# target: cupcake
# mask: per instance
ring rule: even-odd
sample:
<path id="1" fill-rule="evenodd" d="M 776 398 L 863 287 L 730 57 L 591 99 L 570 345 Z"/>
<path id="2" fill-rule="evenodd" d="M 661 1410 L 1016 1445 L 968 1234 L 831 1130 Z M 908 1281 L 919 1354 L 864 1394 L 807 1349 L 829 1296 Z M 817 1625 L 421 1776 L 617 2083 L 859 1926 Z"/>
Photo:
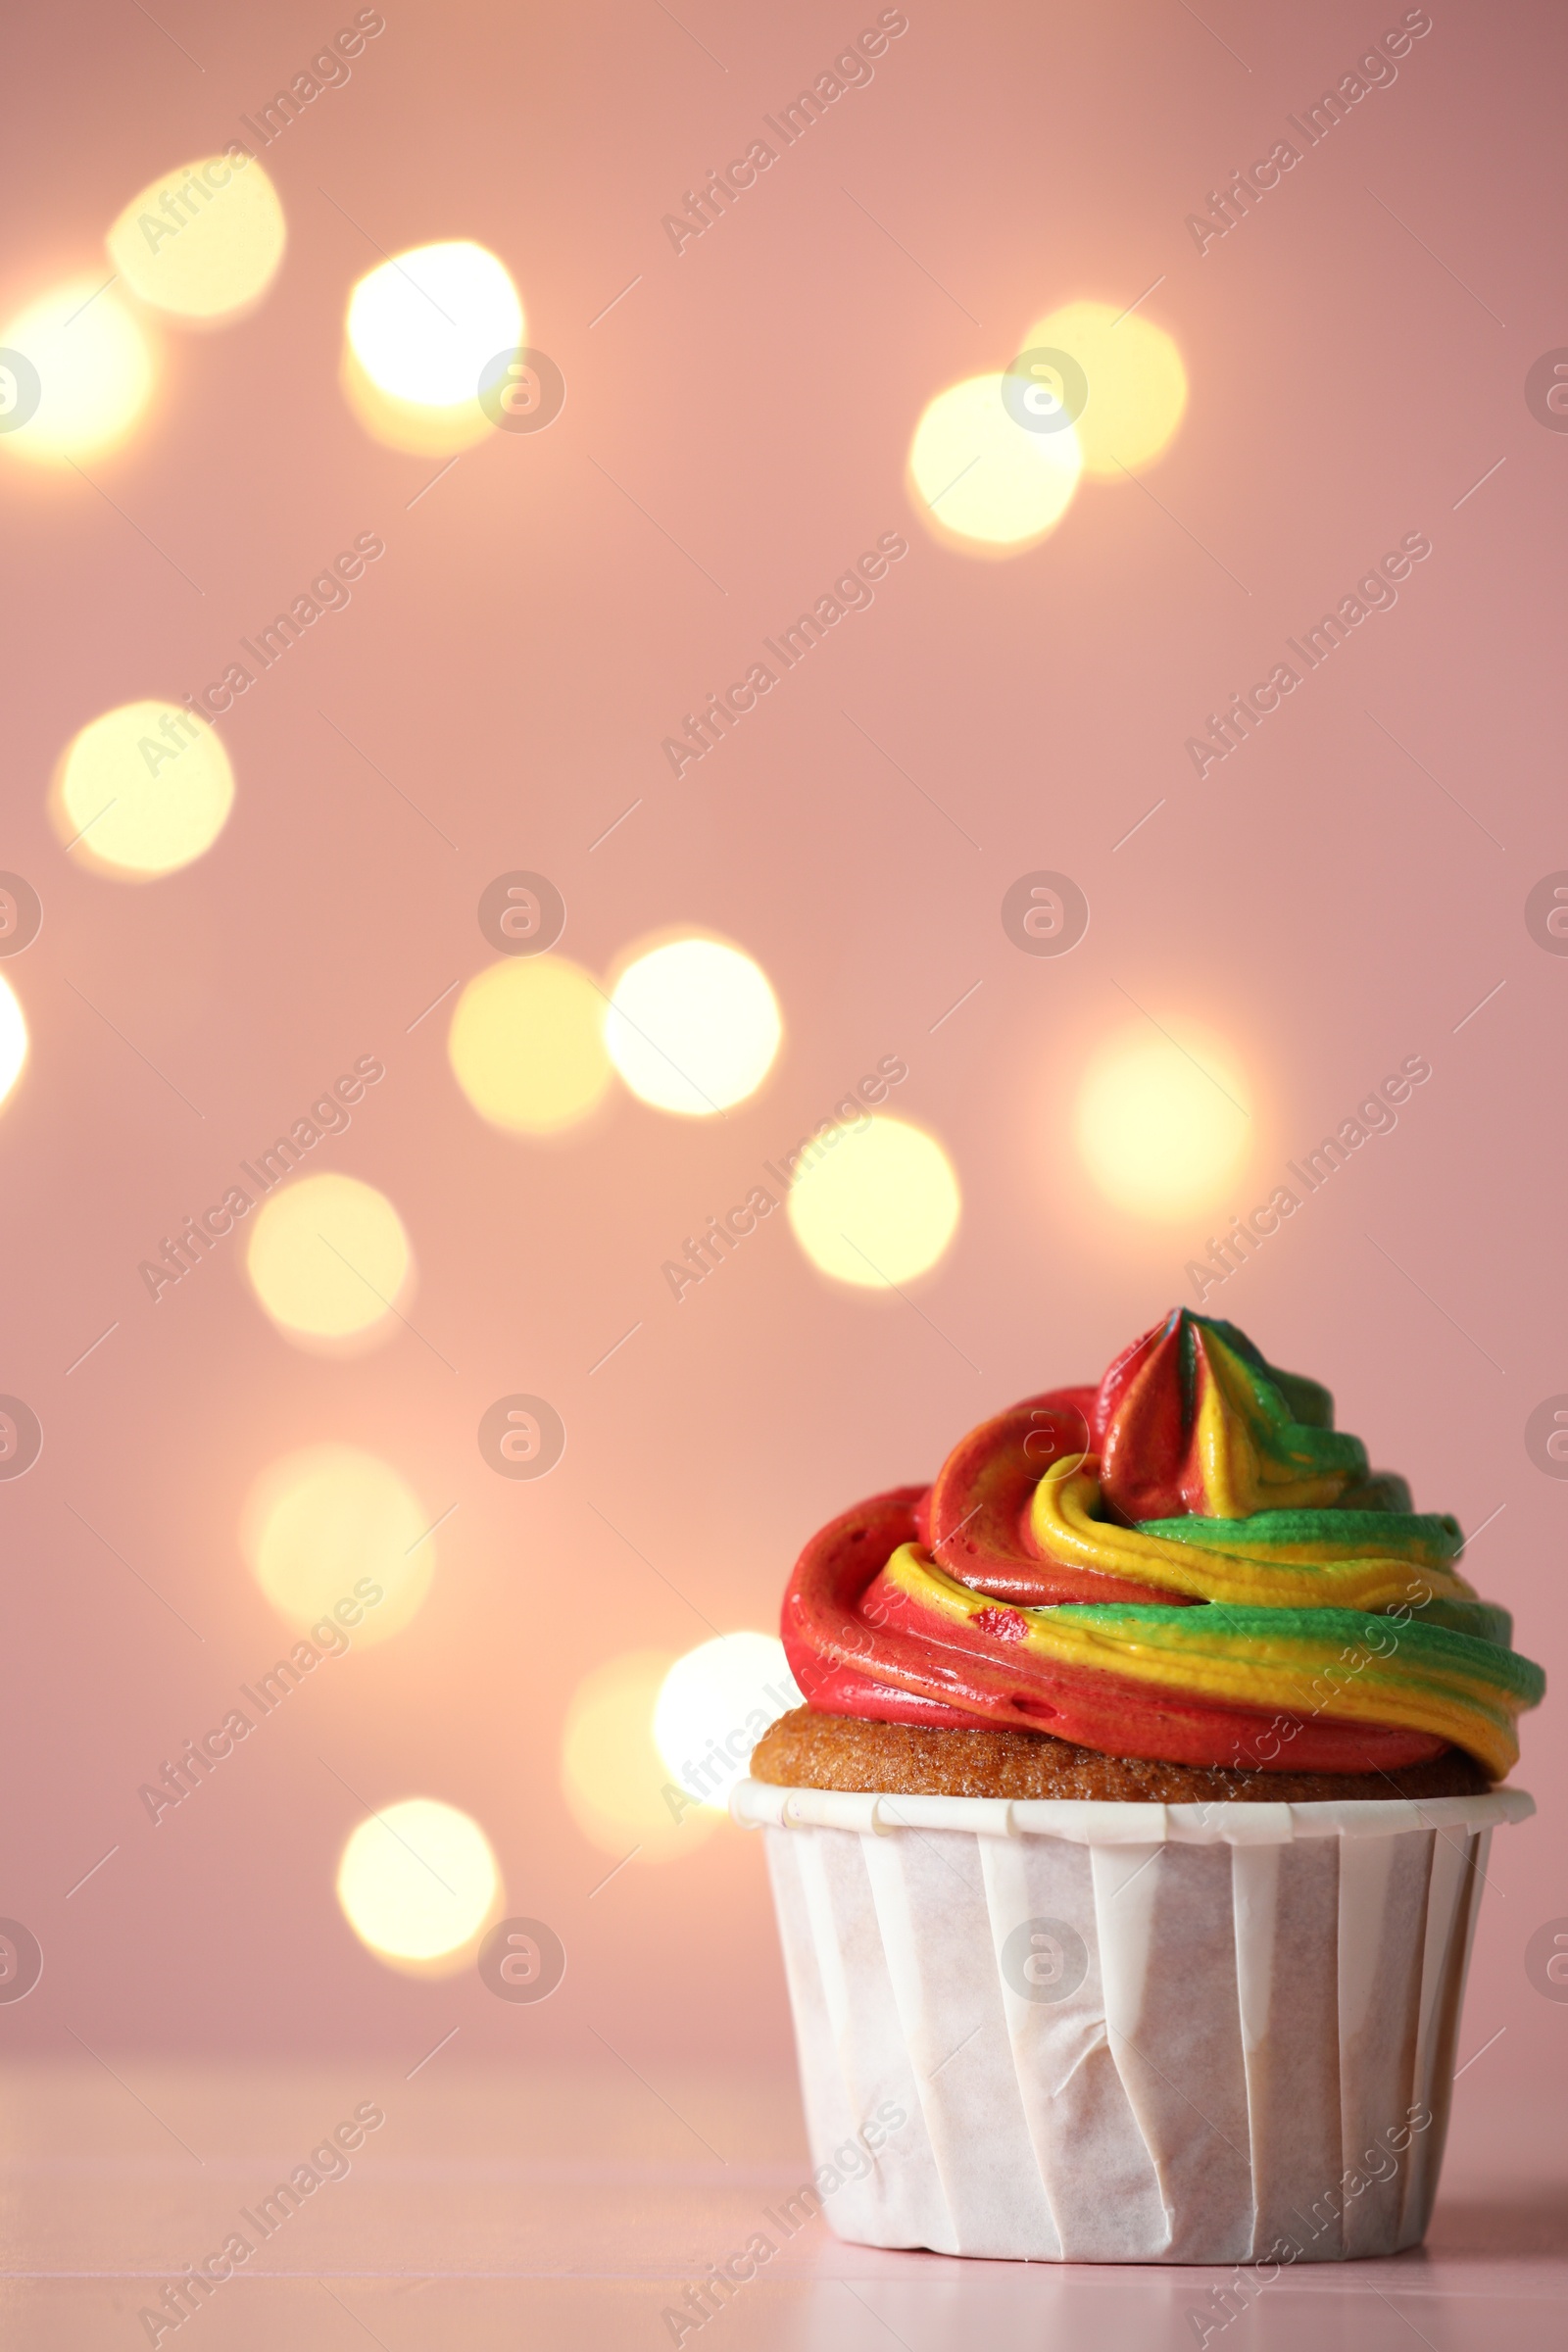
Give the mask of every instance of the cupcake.
<path id="1" fill-rule="evenodd" d="M 739 1821 L 765 1830 L 819 2194 L 840 2236 L 860 2242 L 1013 2259 L 1257 2264 L 1265 2280 L 1288 2263 L 1392 2252 L 1421 2239 L 1437 2184 L 1468 1956 L 1492 1829 L 1534 1811 L 1523 1791 L 1497 1787 L 1517 1759 L 1516 1717 L 1543 1695 L 1542 1671 L 1511 1649 L 1508 1613 L 1478 1598 L 1457 1568 L 1464 1539 L 1452 1516 L 1415 1512 L 1403 1479 L 1372 1470 L 1360 1440 L 1335 1429 L 1328 1391 L 1270 1365 L 1235 1326 L 1180 1309 L 1119 1355 L 1099 1385 L 1037 1395 L 968 1433 L 928 1487 L 898 1488 L 849 1510 L 807 1544 L 784 1596 L 782 1636 L 805 1704 L 772 1726 L 731 1803 Z M 869 2141 L 877 2153 L 841 2180 L 833 2151 Z"/>

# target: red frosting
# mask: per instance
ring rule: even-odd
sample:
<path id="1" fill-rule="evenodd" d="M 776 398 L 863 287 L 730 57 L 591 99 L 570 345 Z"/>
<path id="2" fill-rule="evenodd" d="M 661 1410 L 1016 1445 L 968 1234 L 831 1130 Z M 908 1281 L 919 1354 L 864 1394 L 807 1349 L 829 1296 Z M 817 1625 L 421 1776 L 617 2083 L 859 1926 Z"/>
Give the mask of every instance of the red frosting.
<path id="1" fill-rule="evenodd" d="M 921 1544 L 948 1574 L 999 1599 L 1029 1607 L 1067 1601 L 1169 1601 L 1171 1595 L 1148 1587 L 1055 1563 L 1044 1557 L 1030 1526 L 1028 1505 L 1035 1487 L 1052 1462 L 1092 1449 L 1097 1399 L 1095 1390 L 1078 1388 L 1050 1392 L 1026 1400 L 971 1431 L 949 1455 L 918 1513 Z"/>
<path id="2" fill-rule="evenodd" d="M 823 1712 L 957 1729 L 985 1722 L 1040 1731 L 1103 1753 L 1200 1765 L 1230 1765 L 1286 1771 L 1369 1772 L 1426 1760 L 1442 1752 L 1446 1742 L 1429 1734 L 1389 1727 L 1213 1705 L 1098 1670 L 1083 1672 L 1031 1660 L 1027 1688 L 1008 1655 L 1020 1619 L 1004 1607 L 981 1613 L 995 1624 L 972 1621 L 962 1654 L 900 1627 L 900 1597 L 886 1587 L 871 1590 L 897 1546 L 919 1540 L 918 1509 L 931 1490 L 910 1486 L 870 1498 L 829 1524 L 806 1546 L 786 1593 L 781 1632 L 792 1672 L 808 1703 Z M 1272 1757 L 1258 1753 L 1263 1732 L 1272 1731 Z"/>
<path id="3" fill-rule="evenodd" d="M 1028 1627 L 1018 1610 L 1068 1602 L 1183 1604 L 1178 1595 L 1051 1560 L 1033 1537 L 1029 1504 L 1046 1468 L 1066 1455 L 1096 1455 L 1105 1506 L 1123 1524 L 1202 1509 L 1202 1484 L 1180 1358 L 1181 1333 L 1167 1324 L 1145 1336 L 1112 1364 L 1098 1389 L 1078 1387 L 1044 1393 L 982 1424 L 958 1444 L 930 1488 L 906 1487 L 870 1498 L 828 1525 L 805 1548 L 786 1592 L 781 1632 L 792 1671 L 808 1703 L 824 1712 L 958 1729 L 981 1722 L 1038 1730 L 1105 1753 L 1208 1766 L 1337 1772 L 1390 1770 L 1439 1755 L 1446 1742 L 1427 1732 L 1217 1703 L 1109 1671 L 1061 1665 L 1016 1648 Z M 943 1641 L 881 1571 L 900 1544 L 917 1544 L 947 1575 L 985 1595 L 988 1605 L 967 1621 L 960 1647 Z"/>

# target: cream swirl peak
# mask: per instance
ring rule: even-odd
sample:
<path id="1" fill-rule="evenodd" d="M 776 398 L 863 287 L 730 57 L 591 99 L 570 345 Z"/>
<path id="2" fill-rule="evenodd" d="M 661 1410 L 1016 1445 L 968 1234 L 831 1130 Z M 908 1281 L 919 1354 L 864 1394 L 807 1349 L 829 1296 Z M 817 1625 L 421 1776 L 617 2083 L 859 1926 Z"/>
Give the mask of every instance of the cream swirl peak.
<path id="1" fill-rule="evenodd" d="M 967 1434 L 931 1484 L 879 1496 L 832 1523 L 807 1545 L 786 1592 L 782 1636 L 801 1690 L 820 1711 L 953 1727 L 983 1721 L 1044 1731 L 1103 1752 L 1205 1765 L 1360 1772 L 1423 1761 L 1453 1743 L 1500 1778 L 1517 1758 L 1516 1716 L 1544 1694 L 1542 1670 L 1511 1650 L 1508 1613 L 1480 1601 L 1456 1569 L 1464 1540 L 1451 1515 L 1415 1513 L 1403 1479 L 1371 1471 L 1361 1440 L 1333 1428 L 1332 1396 L 1317 1383 L 1271 1366 L 1234 1325 L 1178 1309 L 1116 1358 L 1099 1385 L 1037 1395 Z"/>

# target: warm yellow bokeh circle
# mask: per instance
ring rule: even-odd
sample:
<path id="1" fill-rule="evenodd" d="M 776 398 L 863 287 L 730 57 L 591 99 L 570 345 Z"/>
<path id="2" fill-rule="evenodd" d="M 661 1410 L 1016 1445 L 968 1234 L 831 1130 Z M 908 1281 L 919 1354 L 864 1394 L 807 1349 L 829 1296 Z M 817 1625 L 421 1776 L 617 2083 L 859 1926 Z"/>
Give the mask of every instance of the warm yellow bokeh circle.
<path id="1" fill-rule="evenodd" d="M 410 250 L 369 271 L 352 290 L 346 331 L 355 356 L 375 386 L 395 397 L 426 406 L 449 406 L 475 397 L 483 367 L 497 354 L 520 343 L 523 312 L 514 283 L 498 257 L 471 241 L 449 241 Z"/>
<path id="2" fill-rule="evenodd" d="M 586 1838 L 616 1862 L 634 1852 L 638 1863 L 666 1861 L 690 1852 L 716 1826 L 718 1815 L 692 1802 L 659 1752 L 653 1733 L 654 1714 L 666 1678 L 676 1661 L 666 1651 L 638 1651 L 612 1658 L 590 1672 L 576 1688 L 567 1710 L 561 1746 L 561 1784 L 567 1807 Z"/>
<path id="3" fill-rule="evenodd" d="M 202 157 L 154 180 L 131 200 L 107 233 L 107 250 L 122 283 L 140 298 L 169 315 L 191 323 L 213 323 L 242 314 L 266 293 L 280 266 L 286 243 L 286 223 L 276 189 L 260 164 L 241 153 Z"/>
<path id="4" fill-rule="evenodd" d="M 273 1463 L 257 1479 L 246 1499 L 240 1529 L 242 1551 L 266 1596 L 286 1622 L 309 1637 L 314 1626 L 321 1628 L 328 1647 L 330 1625 L 344 1627 L 356 1646 L 384 1641 L 408 1624 L 424 1600 L 436 1565 L 431 1517 L 394 1467 L 363 1448 L 330 1443 L 298 1449 Z"/>
<path id="5" fill-rule="evenodd" d="M 1246 1079 L 1230 1047 L 1210 1031 L 1177 1017 L 1162 1016 L 1159 1028 L 1147 1020 L 1115 1032 L 1102 1045 L 1083 1076 L 1076 1103 L 1075 1130 L 1080 1156 L 1100 1190 L 1120 1209 L 1154 1220 L 1175 1220 L 1219 1202 L 1244 1166 L 1253 1146 L 1250 1104 Z"/>
<path id="6" fill-rule="evenodd" d="M 788 1196 L 788 1218 L 801 1248 L 821 1271 L 847 1284 L 876 1289 L 906 1281 L 932 1267 L 946 1250 L 959 1220 L 960 1197 L 956 1176 L 943 1147 L 924 1130 L 903 1119 L 878 1114 L 860 1128 L 842 1128 L 799 1178 Z"/>
<path id="7" fill-rule="evenodd" d="M 740 950 L 711 938 L 693 937 L 665 942 L 631 961 L 616 980 L 604 1023 L 608 1052 L 622 1079 L 640 1099 L 658 1107 L 687 1116 L 710 1116 L 750 1096 L 767 1075 L 783 1032 L 776 997 L 761 967 Z"/>
<path id="8" fill-rule="evenodd" d="M 0 454 L 51 466 L 88 465 L 125 439 L 139 420 L 154 388 L 154 353 L 140 322 L 100 273 L 72 279 L 42 294 L 0 326 L 0 354 L 19 356 L 22 368 L 0 356 Z"/>
<path id="9" fill-rule="evenodd" d="M 334 1172 L 304 1177 L 267 1199 L 251 1224 L 246 1257 L 247 1271 L 263 1308 L 285 1332 L 335 1340 L 366 1332 L 376 1325 L 395 1326 L 394 1309 L 409 1280 L 412 1258 L 407 1234 L 391 1202 L 377 1189 L 354 1177 Z"/>
<path id="10" fill-rule="evenodd" d="M 1038 434 L 1020 429 L 1007 414 L 1002 396 L 1003 376 L 987 373 L 955 384 L 929 402 L 916 429 L 907 461 L 911 493 L 924 521 L 941 537 L 964 546 L 969 553 L 1011 554 L 1033 545 L 1054 528 L 1072 500 L 1083 463 L 1073 427 Z"/>
<path id="11" fill-rule="evenodd" d="M 179 705 L 144 700 L 116 708 L 84 726 L 62 755 L 48 796 L 51 817 L 59 836 L 81 861 L 117 879 L 142 881 L 174 871 L 204 855 L 223 829 L 234 798 L 234 775 L 216 729 Z"/>
<path id="12" fill-rule="evenodd" d="M 28 1048 L 28 1034 L 23 1009 L 8 981 L 0 974 L 0 1103 L 8 1098 L 25 1061 Z"/>
<path id="13" fill-rule="evenodd" d="M 470 240 L 455 240 L 414 248 L 381 264 L 354 285 L 347 310 L 342 382 L 351 406 L 369 433 L 389 446 L 425 455 L 459 451 L 495 430 L 477 398 L 481 375 L 492 360 L 522 345 L 523 311 L 515 286 L 497 256 Z"/>
<path id="14" fill-rule="evenodd" d="M 1084 466 L 1093 476 L 1119 480 L 1155 459 L 1174 439 L 1189 394 L 1186 373 L 1175 340 L 1163 329 L 1137 313 L 1124 314 L 1102 302 L 1078 301 L 1058 308 L 1030 326 L 1021 349 L 1056 349 L 1074 358 L 1088 381 L 1087 400 L 1074 424 Z M 1036 437 L 1020 430 L 1023 440 Z"/>
<path id="15" fill-rule="evenodd" d="M 719 1814 L 726 1810 L 729 1791 L 744 1775 L 752 1747 L 776 1717 L 803 1702 L 779 1638 L 751 1630 L 710 1638 L 675 1661 L 662 1680 L 655 1705 L 652 1728 L 655 1744 L 670 1779 L 700 1803 Z"/>
<path id="16" fill-rule="evenodd" d="M 420 1975 L 448 1974 L 467 1962 L 484 1932 L 505 1907 L 501 1874 L 488 1838 L 469 1814 L 434 1798 L 410 1798 L 388 1805 L 360 1824 L 346 1841 L 335 1882 L 338 1898 L 349 1925 L 369 1950 L 396 1967 Z"/>
<path id="17" fill-rule="evenodd" d="M 604 1038 L 605 997 L 586 972 L 568 958 L 547 954 L 532 957 L 508 957 L 474 976 L 461 995 L 449 1027 L 448 1052 L 454 1074 L 474 1109 L 492 1124 L 514 1133 L 547 1134 L 574 1124 L 595 1107 L 611 1082 L 612 1068 Z"/>

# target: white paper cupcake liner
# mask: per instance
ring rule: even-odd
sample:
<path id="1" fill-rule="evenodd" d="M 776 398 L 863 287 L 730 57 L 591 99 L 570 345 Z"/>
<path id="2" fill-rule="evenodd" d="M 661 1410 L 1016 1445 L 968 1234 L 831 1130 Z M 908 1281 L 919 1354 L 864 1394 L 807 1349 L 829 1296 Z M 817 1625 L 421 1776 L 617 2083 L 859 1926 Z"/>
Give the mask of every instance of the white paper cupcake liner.
<path id="1" fill-rule="evenodd" d="M 1521 1789 L 1428 1801 L 1162 1805 L 870 1795 L 744 1782 L 730 1799 L 736 1820 L 764 1830 L 798 2040 L 808 2131 L 818 2169 L 887 2102 L 905 2112 L 870 2170 L 831 2190 L 826 2209 L 838 2234 L 853 2241 L 1007 2259 L 1215 2264 L 1386 2255 L 1421 2239 L 1441 2166 L 1465 1973 L 1492 1829 L 1535 1811 Z"/>

